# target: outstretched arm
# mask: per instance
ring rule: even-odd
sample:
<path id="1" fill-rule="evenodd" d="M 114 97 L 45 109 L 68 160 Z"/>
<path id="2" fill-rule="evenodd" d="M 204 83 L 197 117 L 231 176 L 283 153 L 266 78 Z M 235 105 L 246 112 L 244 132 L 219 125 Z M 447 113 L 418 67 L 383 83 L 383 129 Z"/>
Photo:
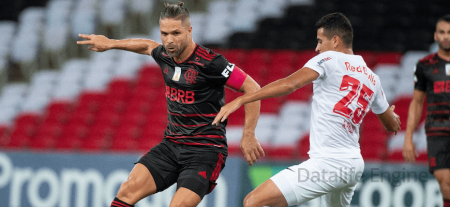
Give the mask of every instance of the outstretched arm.
<path id="1" fill-rule="evenodd" d="M 395 113 L 394 112 L 395 107 L 393 104 L 392 106 L 388 108 L 385 112 L 381 114 L 377 114 L 377 116 L 383 125 L 385 127 L 386 131 L 393 132 L 397 135 L 397 131 L 400 130 L 400 121 L 399 116 Z"/>
<path id="2" fill-rule="evenodd" d="M 403 156 L 407 162 L 415 162 L 415 157 L 419 156 L 418 155 L 415 149 L 415 146 L 413 140 L 413 135 L 414 131 L 417 127 L 422 113 L 422 110 L 423 104 L 426 94 L 425 92 L 418 90 L 414 90 L 413 97 L 412 101 L 411 101 L 408 113 L 407 123 L 404 142 L 403 151 Z"/>
<path id="3" fill-rule="evenodd" d="M 84 45 L 92 45 L 87 49 L 97 52 L 102 52 L 111 49 L 118 49 L 125 50 L 141 54 L 151 55 L 152 50 L 161 44 L 152 40 L 146 39 L 130 39 L 118 40 L 110 39 L 102 35 L 94 35 L 96 34 L 89 35 L 83 34 L 79 34 L 80 38 L 81 37 L 87 40 L 77 41 L 77 44 Z"/>
<path id="4" fill-rule="evenodd" d="M 223 107 L 213 122 L 213 124 L 217 125 L 227 119 L 228 115 L 240 108 L 244 104 L 252 102 L 258 100 L 276 97 L 286 95 L 291 93 L 309 83 L 318 78 L 319 74 L 315 71 L 309 68 L 305 67 L 287 77 L 273 82 L 265 86 L 258 91 L 254 93 L 244 95 L 237 98 Z"/>
<path id="5" fill-rule="evenodd" d="M 255 135 L 255 130 L 259 116 L 260 112 L 260 101 L 257 101 L 245 104 L 245 118 L 244 129 L 242 137 L 240 146 L 243 153 L 250 166 L 260 158 L 260 155 L 265 156 L 265 154 L 257 139 Z M 245 94 L 250 94 L 255 92 L 259 90 L 260 86 L 249 76 L 247 76 L 244 82 L 239 91 Z"/>

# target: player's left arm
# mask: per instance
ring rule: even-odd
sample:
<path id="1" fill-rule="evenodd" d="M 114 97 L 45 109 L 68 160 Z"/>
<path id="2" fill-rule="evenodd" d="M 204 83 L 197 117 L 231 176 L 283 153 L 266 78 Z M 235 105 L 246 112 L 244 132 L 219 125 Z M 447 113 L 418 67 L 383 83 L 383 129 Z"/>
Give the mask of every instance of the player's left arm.
<path id="1" fill-rule="evenodd" d="M 309 83 L 315 80 L 319 77 L 319 73 L 314 70 L 307 67 L 304 67 L 287 77 L 273 82 L 265 86 L 256 92 L 250 94 L 246 94 L 237 98 L 223 107 L 221 109 L 219 113 L 213 122 L 213 124 L 217 125 L 221 122 L 225 121 L 229 115 L 245 104 L 253 102 L 258 100 L 276 97 L 283 96 L 291 93 Z"/>
<path id="2" fill-rule="evenodd" d="M 260 157 L 260 155 L 265 156 L 264 151 L 260 145 L 255 135 L 255 130 L 259 116 L 260 112 L 260 101 L 256 101 L 249 103 L 245 104 L 245 120 L 243 134 L 241 141 L 241 145 L 240 146 L 243 153 L 250 166 L 257 161 Z M 250 94 L 255 92 L 261 89 L 259 85 L 254 79 L 247 75 L 242 85 L 239 90 L 241 92 L 245 94 Z"/>

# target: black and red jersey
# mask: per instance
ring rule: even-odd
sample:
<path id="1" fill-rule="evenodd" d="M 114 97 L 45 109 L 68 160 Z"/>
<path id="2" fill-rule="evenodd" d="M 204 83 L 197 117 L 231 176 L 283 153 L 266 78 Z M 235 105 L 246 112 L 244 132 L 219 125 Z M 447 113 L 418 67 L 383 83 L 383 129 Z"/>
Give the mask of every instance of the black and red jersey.
<path id="1" fill-rule="evenodd" d="M 225 149 L 227 148 L 225 133 L 226 121 L 217 126 L 211 125 L 215 117 L 225 103 L 225 86 L 237 91 L 242 85 L 247 75 L 233 64 L 229 62 L 221 55 L 215 53 L 209 49 L 199 45 L 196 46 L 192 54 L 184 62 L 177 62 L 167 54 L 164 47 L 161 45 L 152 51 L 152 56 L 161 68 L 165 84 L 165 95 L 167 103 L 168 115 L 167 127 L 163 138 L 179 144 L 194 145 L 200 145 L 218 147 Z"/>
<path id="2" fill-rule="evenodd" d="M 415 89 L 426 92 L 427 100 L 427 114 L 425 127 L 427 136 L 432 137 L 438 136 L 441 137 L 450 137 L 450 62 L 442 59 L 435 53 L 422 59 L 417 63 L 415 71 Z"/>

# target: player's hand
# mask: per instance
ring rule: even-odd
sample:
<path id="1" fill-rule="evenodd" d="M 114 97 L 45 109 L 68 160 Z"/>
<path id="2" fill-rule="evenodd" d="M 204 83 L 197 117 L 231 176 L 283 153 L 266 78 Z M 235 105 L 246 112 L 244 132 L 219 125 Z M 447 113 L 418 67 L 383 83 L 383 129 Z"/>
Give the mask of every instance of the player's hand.
<path id="1" fill-rule="evenodd" d="M 244 131 L 243 136 L 241 140 L 241 144 L 240 146 L 245 158 L 251 167 L 261 156 L 265 156 L 264 150 L 263 150 L 258 141 L 254 133 Z"/>
<path id="2" fill-rule="evenodd" d="M 400 128 L 401 123 L 399 115 L 398 115 L 394 112 L 395 106 L 396 105 L 393 105 L 389 108 L 391 109 L 393 113 L 397 123 L 397 130 L 396 130 L 394 132 L 395 136 L 397 133 L 398 132 L 396 131 L 401 129 Z"/>
<path id="3" fill-rule="evenodd" d="M 415 145 L 412 140 L 413 139 L 407 139 L 405 136 L 405 140 L 403 148 L 403 155 L 404 159 L 408 162 L 415 163 L 415 158 L 418 157 L 418 153 L 416 152 Z"/>
<path id="4" fill-rule="evenodd" d="M 105 51 L 109 49 L 110 39 L 102 35 L 97 35 L 93 34 L 89 35 L 83 34 L 79 34 L 79 37 L 86 39 L 87 40 L 77 41 L 77 44 L 82 45 L 93 45 L 89 47 L 88 48 L 88 49 L 96 52 L 101 52 Z"/>
<path id="5" fill-rule="evenodd" d="M 214 120 L 212 124 L 218 126 L 220 122 L 224 122 L 228 117 L 228 116 L 242 106 L 242 105 L 240 102 L 240 97 L 237 98 L 231 102 L 222 107 L 220 111 Z"/>

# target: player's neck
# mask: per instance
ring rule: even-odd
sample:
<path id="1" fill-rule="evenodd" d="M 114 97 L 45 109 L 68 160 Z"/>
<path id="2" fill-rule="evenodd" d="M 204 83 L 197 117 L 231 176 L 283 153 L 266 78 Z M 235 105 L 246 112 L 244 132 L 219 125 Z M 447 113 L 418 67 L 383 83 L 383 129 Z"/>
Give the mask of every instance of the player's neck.
<path id="1" fill-rule="evenodd" d="M 439 49 L 437 53 L 438 56 L 442 59 L 446 61 L 450 61 L 450 51 L 446 51 L 446 50 Z"/>
<path id="2" fill-rule="evenodd" d="M 346 54 L 352 55 L 354 54 L 352 48 L 340 47 L 337 48 L 333 51 L 340 52 Z"/>
<path id="3" fill-rule="evenodd" d="M 174 60 L 179 63 L 183 62 L 189 58 L 195 49 L 196 45 L 196 43 L 192 40 L 191 40 L 186 48 L 181 54 L 176 57 L 173 57 Z"/>

